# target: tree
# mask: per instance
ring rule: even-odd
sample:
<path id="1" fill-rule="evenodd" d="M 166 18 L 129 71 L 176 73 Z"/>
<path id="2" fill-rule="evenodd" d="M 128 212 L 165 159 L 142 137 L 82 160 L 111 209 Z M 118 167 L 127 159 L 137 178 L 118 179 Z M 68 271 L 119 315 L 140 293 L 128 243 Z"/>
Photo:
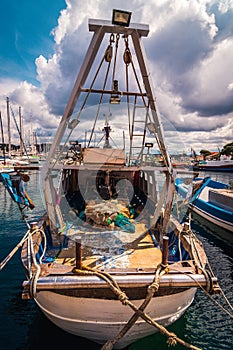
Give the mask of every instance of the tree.
<path id="1" fill-rule="evenodd" d="M 233 142 L 231 143 L 229 143 L 224 146 L 221 152 L 221 154 L 229 156 L 231 156 L 229 155 L 233 156 Z"/>
<path id="2" fill-rule="evenodd" d="M 201 150 L 200 153 L 203 157 L 204 159 L 205 160 L 207 156 L 211 154 L 211 152 L 207 150 Z"/>

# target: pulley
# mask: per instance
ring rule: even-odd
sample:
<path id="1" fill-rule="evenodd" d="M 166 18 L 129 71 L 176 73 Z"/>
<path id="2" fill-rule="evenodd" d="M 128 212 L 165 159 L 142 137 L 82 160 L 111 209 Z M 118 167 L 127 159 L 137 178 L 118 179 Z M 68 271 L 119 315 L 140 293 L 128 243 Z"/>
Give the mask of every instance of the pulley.
<path id="1" fill-rule="evenodd" d="M 110 43 L 107 48 L 105 52 L 105 53 L 104 57 L 106 62 L 111 62 L 112 57 L 113 53 L 112 43 L 114 42 L 114 34 L 111 34 L 110 37 Z"/>
<path id="2" fill-rule="evenodd" d="M 112 50 L 113 52 L 112 47 L 113 46 L 109 45 L 106 50 L 105 52 L 105 56 L 104 57 L 106 62 L 111 62 L 112 56 Z"/>
<path id="3" fill-rule="evenodd" d="M 128 49 L 126 48 L 123 55 L 124 63 L 128 65 L 132 62 L 132 56 L 130 51 L 128 47 Z"/>
<path id="4" fill-rule="evenodd" d="M 126 47 L 123 55 L 123 59 L 125 64 L 128 65 L 132 62 L 132 57 L 131 52 L 128 46 L 128 39 L 129 38 L 125 37 L 125 45 Z"/>

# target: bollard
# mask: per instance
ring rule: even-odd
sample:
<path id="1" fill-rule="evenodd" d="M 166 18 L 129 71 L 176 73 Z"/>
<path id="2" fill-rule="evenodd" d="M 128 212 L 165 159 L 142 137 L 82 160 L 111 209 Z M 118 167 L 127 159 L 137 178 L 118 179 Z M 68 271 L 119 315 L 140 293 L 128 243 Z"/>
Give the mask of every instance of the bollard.
<path id="1" fill-rule="evenodd" d="M 75 243 L 76 251 L 76 267 L 77 269 L 81 269 L 82 268 L 82 264 L 81 260 L 82 258 L 82 254 L 81 239 L 79 239 L 81 238 L 77 239 Z"/>
<path id="2" fill-rule="evenodd" d="M 163 241 L 162 256 L 162 265 L 167 266 L 168 264 L 168 247 L 169 237 L 167 236 L 163 236 Z"/>

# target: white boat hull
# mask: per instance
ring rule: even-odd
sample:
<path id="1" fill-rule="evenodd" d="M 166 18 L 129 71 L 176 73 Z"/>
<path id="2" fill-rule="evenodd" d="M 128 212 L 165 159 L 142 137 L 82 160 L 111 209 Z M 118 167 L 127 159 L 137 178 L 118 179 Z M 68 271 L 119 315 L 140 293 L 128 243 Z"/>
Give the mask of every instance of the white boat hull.
<path id="1" fill-rule="evenodd" d="M 191 207 L 193 211 L 194 212 L 205 219 L 206 220 L 207 220 L 213 224 L 222 228 L 230 232 L 233 232 L 233 224 L 229 222 L 223 220 L 219 218 L 215 217 L 209 213 L 208 213 L 193 205 L 191 205 Z"/>
<path id="2" fill-rule="evenodd" d="M 233 231 L 233 209 L 232 205 L 233 201 L 233 194 L 231 190 L 226 188 L 228 185 L 212 180 L 210 180 L 208 184 L 202 189 L 197 198 L 189 203 L 189 208 L 195 213 L 206 220 L 224 230 L 226 230 L 232 233 Z M 187 185 L 181 182 L 182 183 L 177 184 L 177 189 L 180 194 L 185 198 L 187 197 L 189 189 Z"/>
<path id="3" fill-rule="evenodd" d="M 74 335 L 86 338 L 100 344 L 104 344 L 108 340 L 114 338 L 134 313 L 132 309 L 128 306 L 123 306 L 119 300 L 110 300 L 87 298 L 78 298 L 66 296 L 49 291 L 40 291 L 35 300 L 37 304 L 50 321 L 62 329 Z M 193 300 L 196 292 L 196 288 L 191 288 L 182 292 L 171 295 L 156 297 L 151 300 L 145 311 L 150 317 L 163 326 L 167 326 L 175 322 L 185 311 L 189 307 Z M 136 323 L 113 348 L 121 349 L 141 338 L 154 333 L 158 330 L 139 318 Z M 139 307 L 144 300 L 136 300 L 132 303 Z"/>

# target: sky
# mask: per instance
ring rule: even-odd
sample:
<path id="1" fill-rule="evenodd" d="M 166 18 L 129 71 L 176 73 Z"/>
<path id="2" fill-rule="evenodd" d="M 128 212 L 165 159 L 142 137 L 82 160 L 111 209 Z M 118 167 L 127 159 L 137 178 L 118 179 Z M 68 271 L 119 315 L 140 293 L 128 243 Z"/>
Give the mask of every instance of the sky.
<path id="1" fill-rule="evenodd" d="M 20 105 L 22 112 L 24 128 L 36 131 L 39 142 L 49 141 L 54 134 L 63 113 L 85 53 L 92 36 L 88 31 L 88 18 L 111 19 L 113 8 L 132 11 L 131 22 L 149 24 L 150 32 L 148 38 L 143 39 L 155 90 L 157 103 L 162 120 L 166 120 L 176 132 L 167 136 L 177 151 L 182 151 L 182 146 L 175 145 L 177 136 L 184 141 L 186 150 L 192 147 L 197 152 L 203 149 L 214 151 L 233 141 L 233 0 L 134 0 L 130 1 L 116 0 L 90 0 L 86 2 L 79 0 L 20 0 L 2 0 L 0 15 L 0 109 L 6 135 L 6 98 L 9 97 L 12 113 L 17 116 Z M 17 132 L 13 122 L 11 126 L 13 142 L 17 143 Z"/>

